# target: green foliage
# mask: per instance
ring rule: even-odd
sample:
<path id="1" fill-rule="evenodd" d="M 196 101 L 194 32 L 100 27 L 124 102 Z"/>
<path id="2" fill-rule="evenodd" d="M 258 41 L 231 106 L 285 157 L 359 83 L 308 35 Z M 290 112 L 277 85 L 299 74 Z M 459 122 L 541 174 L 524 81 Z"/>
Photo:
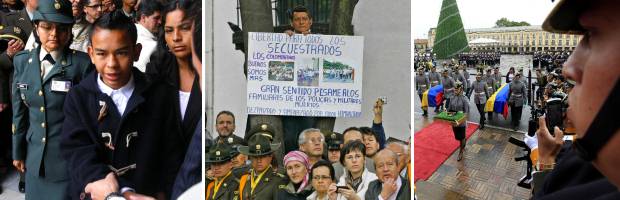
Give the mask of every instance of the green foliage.
<path id="1" fill-rule="evenodd" d="M 443 0 L 439 20 L 437 26 L 433 50 L 439 59 L 447 59 L 455 57 L 459 53 L 469 51 L 467 39 L 465 33 L 464 28 L 456 2 L 456 0 Z"/>
<path id="2" fill-rule="evenodd" d="M 523 21 L 519 22 L 508 20 L 508 19 L 504 17 L 496 21 L 495 26 L 496 27 L 507 27 L 524 26 L 529 26 L 531 25 L 527 22 Z"/>
<path id="3" fill-rule="evenodd" d="M 352 68 L 350 66 L 337 61 L 333 62 L 327 61 L 329 60 L 324 59 L 323 61 L 323 65 L 324 69 L 337 69 L 339 70 L 344 69 L 348 69 Z"/>

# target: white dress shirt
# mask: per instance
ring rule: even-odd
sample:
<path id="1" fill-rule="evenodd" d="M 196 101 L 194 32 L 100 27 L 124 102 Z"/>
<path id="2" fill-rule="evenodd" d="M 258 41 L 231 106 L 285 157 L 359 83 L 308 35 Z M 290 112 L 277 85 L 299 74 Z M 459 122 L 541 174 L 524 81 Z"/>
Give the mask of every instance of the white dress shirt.
<path id="1" fill-rule="evenodd" d="M 138 61 L 134 62 L 134 66 L 138 68 L 140 71 L 145 72 L 146 68 L 146 65 L 149 63 L 151 54 L 155 51 L 157 43 L 157 39 L 156 36 L 143 26 L 141 24 L 137 23 L 138 24 L 135 24 L 137 31 L 137 43 L 140 43 L 142 48 L 140 54 Z"/>
<path id="2" fill-rule="evenodd" d="M 379 200 L 396 200 L 397 197 L 400 190 L 402 186 L 402 180 L 399 175 L 396 181 L 396 188 L 397 188 L 395 192 L 389 197 L 387 198 L 389 199 L 383 199 L 380 194 L 378 197 Z"/>
<path id="3" fill-rule="evenodd" d="M 184 117 L 187 108 L 191 93 L 189 92 L 184 92 L 179 90 L 179 95 L 180 105 L 181 117 L 183 121 Z"/>
<path id="4" fill-rule="evenodd" d="M 120 115 L 123 116 L 124 114 L 125 109 L 130 98 L 135 88 L 135 85 L 133 75 L 130 78 L 129 82 L 125 85 L 119 89 L 115 90 L 106 85 L 101 79 L 100 74 L 97 74 L 97 81 L 99 89 L 104 93 L 109 96 L 110 96 L 114 103 Z"/>
<path id="5" fill-rule="evenodd" d="M 55 65 L 46 60 L 44 60 L 44 57 L 49 53 L 42 47 L 40 51 L 39 57 L 41 72 L 41 77 L 44 78 L 53 68 L 54 66 Z M 55 51 L 49 52 L 50 56 L 51 55 L 55 63 L 56 62 L 60 62 L 60 55 L 62 55 L 62 51 L 60 50 Z"/>

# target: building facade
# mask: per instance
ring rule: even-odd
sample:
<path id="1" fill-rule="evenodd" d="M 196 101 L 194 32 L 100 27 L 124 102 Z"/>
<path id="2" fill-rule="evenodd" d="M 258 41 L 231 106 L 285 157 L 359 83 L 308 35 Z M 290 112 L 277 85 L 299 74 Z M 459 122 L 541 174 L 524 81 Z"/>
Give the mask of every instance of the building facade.
<path id="1" fill-rule="evenodd" d="M 426 39 L 415 39 L 414 42 L 414 46 L 415 52 L 423 52 L 428 48 L 429 48 L 428 40 Z"/>
<path id="2" fill-rule="evenodd" d="M 486 28 L 472 29 L 467 29 L 465 30 L 468 41 L 471 41 L 482 38 L 498 41 L 487 45 L 480 45 L 470 46 L 473 51 L 485 52 L 492 51 L 499 51 L 507 53 L 530 53 L 538 51 L 572 51 L 577 45 L 582 36 L 578 35 L 575 35 L 552 33 L 542 30 L 541 26 L 521 26 L 517 27 Z M 428 44 L 431 49 L 433 45 L 435 37 L 435 28 L 430 28 L 429 33 Z"/>

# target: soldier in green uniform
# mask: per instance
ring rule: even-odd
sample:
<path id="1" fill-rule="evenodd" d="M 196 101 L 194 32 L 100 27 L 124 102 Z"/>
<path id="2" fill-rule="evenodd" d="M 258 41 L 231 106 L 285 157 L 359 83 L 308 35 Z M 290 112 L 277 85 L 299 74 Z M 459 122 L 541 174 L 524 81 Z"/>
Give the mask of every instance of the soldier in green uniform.
<path id="1" fill-rule="evenodd" d="M 232 168 L 233 166 L 231 160 L 234 154 L 230 145 L 226 144 L 218 144 L 208 152 L 206 156 L 206 163 L 210 163 L 214 178 L 213 182 L 211 182 L 207 185 L 206 192 L 206 200 L 229 200 L 238 199 L 239 195 L 239 179 L 232 174 Z"/>
<path id="2" fill-rule="evenodd" d="M 243 175 L 240 179 L 240 184 L 239 188 L 240 194 L 240 200 L 254 200 L 273 199 L 278 188 L 281 183 L 284 176 L 275 170 L 272 165 L 272 161 L 274 158 L 274 151 L 280 147 L 280 143 L 271 144 L 269 137 L 262 132 L 266 132 L 270 129 L 268 124 L 261 124 L 251 129 L 252 134 L 248 141 L 248 146 L 242 146 L 238 147 L 239 152 L 249 156 L 252 163 L 252 167 L 247 175 Z"/>
<path id="3" fill-rule="evenodd" d="M 13 165 L 21 172 L 26 172 L 26 199 L 68 199 L 66 191 L 69 180 L 69 172 L 60 150 L 60 138 L 63 119 L 63 107 L 65 96 L 72 86 L 77 84 L 93 69 L 89 58 L 86 54 L 68 49 L 71 36 L 70 32 L 73 21 L 71 5 L 67 0 L 42 0 L 33 15 L 35 26 L 34 32 L 37 36 L 36 40 L 40 45 L 34 49 L 17 53 L 14 57 L 14 78 L 12 86 L 13 128 Z"/>

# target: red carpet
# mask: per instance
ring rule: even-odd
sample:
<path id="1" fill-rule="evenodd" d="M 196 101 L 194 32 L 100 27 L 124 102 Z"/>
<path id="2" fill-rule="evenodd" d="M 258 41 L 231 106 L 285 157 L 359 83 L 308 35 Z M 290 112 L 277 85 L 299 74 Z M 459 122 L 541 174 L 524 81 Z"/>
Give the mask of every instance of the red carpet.
<path id="1" fill-rule="evenodd" d="M 459 142 L 454 139 L 454 135 L 452 131 L 452 127 L 447 122 L 435 121 L 418 132 L 414 134 L 414 181 L 420 179 L 427 180 L 439 167 L 459 146 Z M 469 123 L 466 130 L 466 138 L 469 138 L 479 126 L 477 124 Z"/>

